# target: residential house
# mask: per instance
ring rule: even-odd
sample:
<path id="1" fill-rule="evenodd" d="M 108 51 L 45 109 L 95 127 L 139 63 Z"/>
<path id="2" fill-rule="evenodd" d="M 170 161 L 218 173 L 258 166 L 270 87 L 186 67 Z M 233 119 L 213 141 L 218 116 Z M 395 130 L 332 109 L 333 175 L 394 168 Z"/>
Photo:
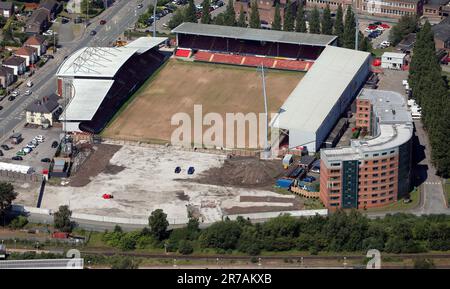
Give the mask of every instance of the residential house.
<path id="1" fill-rule="evenodd" d="M 40 35 L 33 35 L 28 38 L 24 44 L 24 46 L 31 47 L 35 48 L 37 50 L 37 54 L 39 57 L 45 54 L 46 52 L 47 46 L 48 44 L 44 36 Z"/>
<path id="2" fill-rule="evenodd" d="M 48 28 L 49 24 L 49 20 L 48 11 L 47 11 L 43 9 L 37 9 L 39 10 L 35 10 L 27 22 L 25 32 L 29 35 L 33 35 L 40 34 Z"/>
<path id="3" fill-rule="evenodd" d="M 38 11 L 39 10 L 41 10 L 46 11 L 46 12 L 48 16 L 48 20 L 50 21 L 56 18 L 56 15 L 59 13 L 60 9 L 60 4 L 58 1 L 54 0 L 45 0 L 40 3 Z"/>
<path id="4" fill-rule="evenodd" d="M 431 27 L 434 33 L 434 38 L 436 50 L 446 49 L 450 54 L 450 17 L 447 17 L 442 21 L 438 24 Z"/>
<path id="5" fill-rule="evenodd" d="M 56 118 L 55 114 L 59 107 L 58 98 L 55 94 L 51 94 L 53 95 L 43 97 L 42 99 L 32 102 L 26 109 L 26 123 L 31 124 L 42 126 L 46 128 L 53 125 L 53 122 Z"/>
<path id="6" fill-rule="evenodd" d="M 8 67 L 2 66 L 0 66 L 0 86 L 4 88 L 8 87 L 10 85 L 14 82 L 15 78 L 13 69 Z"/>
<path id="7" fill-rule="evenodd" d="M 0 2 L 0 15 L 6 18 L 9 18 L 12 14 L 13 16 L 14 10 L 14 5 L 11 1 L 8 1 L 4 2 Z"/>
<path id="8" fill-rule="evenodd" d="M 3 66 L 8 67 L 13 69 L 14 76 L 15 75 L 21 75 L 25 73 L 26 69 L 26 60 L 27 59 L 17 56 L 14 55 L 9 57 L 3 61 Z"/>
<path id="9" fill-rule="evenodd" d="M 29 67 L 33 64 L 37 62 L 38 57 L 37 50 L 36 48 L 27 46 L 23 46 L 14 52 L 14 55 L 24 58 L 26 61 L 26 66 Z"/>

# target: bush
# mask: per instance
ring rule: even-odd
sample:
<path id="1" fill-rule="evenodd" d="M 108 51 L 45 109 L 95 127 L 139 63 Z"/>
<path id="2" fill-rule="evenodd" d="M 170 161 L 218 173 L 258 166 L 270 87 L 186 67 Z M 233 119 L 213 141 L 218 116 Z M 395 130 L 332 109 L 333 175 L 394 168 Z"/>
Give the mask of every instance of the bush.
<path id="1" fill-rule="evenodd" d="M 10 226 L 13 229 L 20 229 L 24 227 L 28 224 L 28 219 L 24 216 L 18 216 L 11 221 Z"/>
<path id="2" fill-rule="evenodd" d="M 185 240 L 183 240 L 179 242 L 178 248 L 178 252 L 181 254 L 186 255 L 193 253 L 194 250 L 192 245 L 191 241 Z"/>

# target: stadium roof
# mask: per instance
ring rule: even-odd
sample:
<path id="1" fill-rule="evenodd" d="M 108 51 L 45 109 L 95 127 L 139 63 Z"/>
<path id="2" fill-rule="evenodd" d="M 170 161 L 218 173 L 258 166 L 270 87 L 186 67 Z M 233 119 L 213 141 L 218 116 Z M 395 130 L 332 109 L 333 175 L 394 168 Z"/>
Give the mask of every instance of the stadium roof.
<path id="1" fill-rule="evenodd" d="M 149 37 L 143 37 L 144 39 L 140 38 L 123 47 L 85 47 L 77 51 L 65 60 L 59 68 L 56 74 L 61 77 L 89 77 L 110 78 L 114 77 L 117 72 L 130 57 L 136 53 L 141 54 L 165 41 L 168 38 L 160 37 L 151 38 Z"/>
<path id="2" fill-rule="evenodd" d="M 295 129 L 303 131 L 315 133 L 328 115 L 331 110 L 362 66 L 369 57 L 370 53 L 331 46 L 327 46 L 282 106 L 279 113 L 272 122 L 272 126 L 284 129 Z"/>
<path id="3" fill-rule="evenodd" d="M 111 88 L 115 80 L 84 79 L 74 79 L 72 83 L 74 88 L 74 96 L 69 103 L 64 113 L 60 117 L 61 120 L 67 119 L 68 120 L 77 120 L 81 121 L 86 120 L 91 120 L 94 116 L 100 105 Z"/>
<path id="4" fill-rule="evenodd" d="M 185 22 L 172 30 L 173 33 L 220 37 L 237 39 L 248 40 L 272 42 L 308 45 L 325 46 L 333 42 L 338 37 L 334 36 L 294 32 L 277 31 L 273 30 L 258 29 L 238 27 L 225 26 L 206 24 L 189 23 Z"/>

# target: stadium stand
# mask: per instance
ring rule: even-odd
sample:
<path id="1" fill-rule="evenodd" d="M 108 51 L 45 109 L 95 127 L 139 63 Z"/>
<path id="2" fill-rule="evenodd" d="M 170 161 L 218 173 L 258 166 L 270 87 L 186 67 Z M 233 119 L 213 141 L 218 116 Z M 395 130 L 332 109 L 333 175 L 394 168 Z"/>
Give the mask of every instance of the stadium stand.
<path id="1" fill-rule="evenodd" d="M 186 49 L 178 48 L 176 51 L 175 55 L 178 57 L 182 57 L 189 58 L 191 55 L 192 50 L 190 49 Z"/>

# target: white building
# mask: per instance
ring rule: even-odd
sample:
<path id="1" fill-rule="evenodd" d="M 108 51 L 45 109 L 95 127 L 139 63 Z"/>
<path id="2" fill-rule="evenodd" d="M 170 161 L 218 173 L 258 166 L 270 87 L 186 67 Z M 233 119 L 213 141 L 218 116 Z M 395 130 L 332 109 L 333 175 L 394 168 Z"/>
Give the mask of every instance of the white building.
<path id="1" fill-rule="evenodd" d="M 272 147 L 288 142 L 289 149 L 295 149 L 300 146 L 306 146 L 309 152 L 314 152 L 318 151 L 337 121 L 350 105 L 359 90 L 367 78 L 370 66 L 370 53 L 331 46 L 327 46 L 322 53 L 285 102 L 278 113 L 271 121 L 272 135 L 279 135 L 278 144 L 272 144 Z"/>
<path id="2" fill-rule="evenodd" d="M 381 67 L 384 68 L 401 70 L 402 68 L 406 63 L 406 54 L 402 53 L 388 52 L 384 52 L 381 59 Z"/>

